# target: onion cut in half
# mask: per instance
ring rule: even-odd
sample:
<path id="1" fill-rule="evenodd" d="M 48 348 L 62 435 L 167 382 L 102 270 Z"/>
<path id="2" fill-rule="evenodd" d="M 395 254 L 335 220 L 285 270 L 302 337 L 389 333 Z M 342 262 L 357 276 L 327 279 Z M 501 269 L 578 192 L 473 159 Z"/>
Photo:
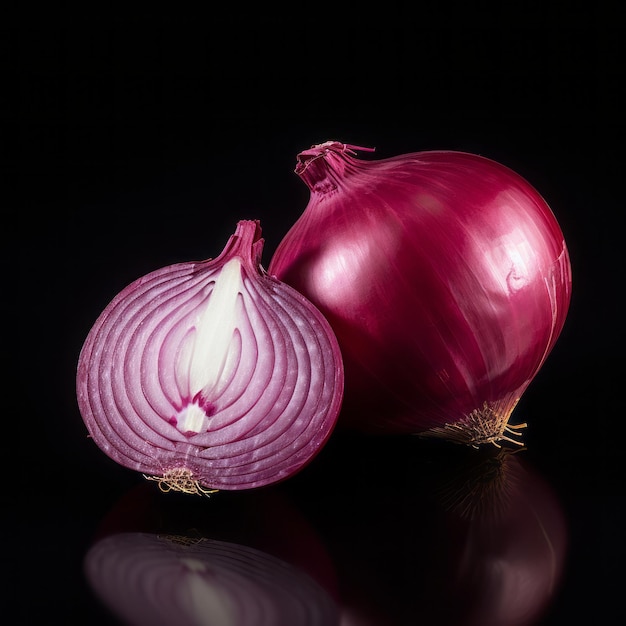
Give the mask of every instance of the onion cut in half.
<path id="1" fill-rule="evenodd" d="M 292 288 L 267 275 L 261 265 L 263 242 L 259 221 L 240 221 L 221 254 L 216 259 L 175 264 L 144 275 L 121 291 L 102 312 L 89 333 L 80 354 L 77 373 L 77 397 L 80 411 L 93 441 L 114 461 L 158 481 L 161 488 L 193 493 L 254 488 L 284 480 L 309 463 L 327 441 L 337 421 L 343 394 L 343 365 L 337 341 L 327 321 L 313 305 Z"/>

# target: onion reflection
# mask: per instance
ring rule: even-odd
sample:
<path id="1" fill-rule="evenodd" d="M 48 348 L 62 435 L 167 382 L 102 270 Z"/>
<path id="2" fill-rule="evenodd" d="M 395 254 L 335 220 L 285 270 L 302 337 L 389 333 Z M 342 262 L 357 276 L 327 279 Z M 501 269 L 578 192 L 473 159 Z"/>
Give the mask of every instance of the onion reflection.
<path id="1" fill-rule="evenodd" d="M 456 446 L 434 446 L 395 441 L 385 450 L 386 444 L 366 439 L 352 440 L 336 457 L 344 460 L 346 471 L 341 480 L 339 472 L 331 469 L 336 491 L 309 505 L 311 517 L 318 509 L 317 524 L 327 526 L 326 534 L 340 582 L 343 626 L 399 626 L 424 624 L 430 626 L 532 626 L 544 614 L 558 590 L 566 557 L 567 537 L 564 514 L 552 489 L 524 459 L 525 452 L 467 449 Z"/>
<path id="2" fill-rule="evenodd" d="M 263 625 L 268 626 L 326 625 L 339 624 L 337 609 L 329 594 L 303 572 L 268 554 L 242 545 L 208 539 L 191 540 L 187 537 L 180 537 L 135 533 L 125 533 L 105 538 L 93 546 L 86 556 L 86 573 L 93 587 L 104 602 L 129 624 L 196 626 L 202 625 L 223 626 Z"/>
<path id="3" fill-rule="evenodd" d="M 111 612 L 128 624 L 158 626 L 277 626 L 331 626 L 339 624 L 339 611 L 332 593 L 333 579 L 326 553 L 314 532 L 283 499 L 269 492 L 219 501 L 188 502 L 178 498 L 159 498 L 160 494 L 139 489 L 121 500 L 104 522 L 97 539 L 87 552 L 84 561 L 85 575 L 93 591 Z M 142 526 L 151 529 L 151 533 L 124 529 Z M 285 534 L 285 523 L 291 531 Z"/>
<path id="4" fill-rule="evenodd" d="M 480 460 L 464 471 L 464 483 L 459 486 L 456 480 L 449 480 L 440 487 L 442 502 L 449 512 L 451 528 L 458 538 L 458 559 L 452 569 L 451 588 L 464 607 L 464 624 L 477 626 L 508 625 L 526 626 L 534 623 L 549 604 L 557 589 L 562 575 L 566 550 L 566 528 L 563 514 L 554 495 L 539 475 L 523 462 L 521 457 L 508 451 L 501 451 Z"/>
<path id="5" fill-rule="evenodd" d="M 478 450 L 410 438 L 336 437 L 316 464 L 283 485 L 254 492 L 222 493 L 209 499 L 160 493 L 148 484 L 124 497 L 104 521 L 100 532 L 86 559 L 87 578 L 102 600 L 127 622 L 140 625 L 199 624 L 239 625 L 410 626 L 535 626 L 559 591 L 566 555 L 567 529 L 561 505 L 547 482 L 528 464 L 525 451 Z"/>

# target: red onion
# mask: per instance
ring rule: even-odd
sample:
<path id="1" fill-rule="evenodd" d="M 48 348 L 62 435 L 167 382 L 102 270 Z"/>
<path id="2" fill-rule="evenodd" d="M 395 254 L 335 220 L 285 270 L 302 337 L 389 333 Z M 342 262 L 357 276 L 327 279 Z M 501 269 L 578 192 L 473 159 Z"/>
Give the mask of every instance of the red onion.
<path id="1" fill-rule="evenodd" d="M 279 245 L 269 265 L 269 273 L 295 287 L 320 309 L 335 330 L 343 355 L 346 379 L 341 423 L 351 428 L 380 433 L 424 433 L 474 445 L 507 441 L 518 443 L 516 426 L 508 424 L 513 409 L 551 351 L 563 327 L 571 296 L 571 267 L 563 234 L 548 204 L 528 182 L 507 167 L 484 157 L 455 151 L 418 152 L 375 161 L 360 160 L 354 156 L 357 147 L 331 141 L 299 153 L 296 171 L 311 191 L 307 208 Z"/>
<path id="2" fill-rule="evenodd" d="M 328 439 L 336 422 L 343 394 L 343 367 L 337 341 L 329 325 L 316 308 L 292 288 L 267 275 L 260 264 L 263 242 L 259 221 L 240 221 L 220 256 L 211 261 L 179 263 L 154 271 L 130 284 L 107 305 L 90 332 L 80 354 L 77 376 L 77 393 L 80 412 L 95 443 L 117 463 L 157 479 L 162 489 L 198 493 L 214 489 L 237 490 L 258 487 L 285 479 L 309 462 Z"/>

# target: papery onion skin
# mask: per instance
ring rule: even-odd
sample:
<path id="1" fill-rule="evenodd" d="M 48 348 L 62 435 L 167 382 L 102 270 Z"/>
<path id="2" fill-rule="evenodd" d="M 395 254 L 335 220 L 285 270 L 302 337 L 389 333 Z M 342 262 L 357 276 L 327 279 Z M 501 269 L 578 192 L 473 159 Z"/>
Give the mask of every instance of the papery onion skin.
<path id="1" fill-rule="evenodd" d="M 356 147 L 331 140 L 299 153 L 296 171 L 311 191 L 308 205 L 276 249 L 268 267 L 269 273 L 295 287 L 317 306 L 332 324 L 343 354 L 346 386 L 340 425 L 373 433 L 427 433 L 472 445 L 518 439 L 509 420 L 514 407 L 549 355 L 564 325 L 571 298 L 571 263 L 562 230 L 546 201 L 524 178 L 505 166 L 485 157 L 457 151 L 427 151 L 368 161 L 356 158 Z"/>
<path id="2" fill-rule="evenodd" d="M 219 257 L 200 262 L 179 263 L 149 273 L 122 290 L 103 311 L 89 333 L 80 354 L 77 372 L 77 394 L 79 409 L 92 439 L 107 455 L 120 464 L 156 479 L 164 491 L 172 489 L 194 493 L 255 488 L 284 480 L 308 464 L 326 442 L 336 423 L 343 393 L 343 365 L 337 341 L 327 321 L 314 306 L 292 288 L 267 275 L 261 265 L 263 242 L 259 221 L 242 220 Z"/>

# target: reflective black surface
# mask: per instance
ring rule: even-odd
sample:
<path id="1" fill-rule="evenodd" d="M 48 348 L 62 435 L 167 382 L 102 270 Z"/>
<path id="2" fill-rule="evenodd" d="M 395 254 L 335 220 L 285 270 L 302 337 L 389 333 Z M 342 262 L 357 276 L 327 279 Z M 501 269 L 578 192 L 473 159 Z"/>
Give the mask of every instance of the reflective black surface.
<path id="1" fill-rule="evenodd" d="M 291 602 L 305 606 L 309 624 L 352 624 L 399 624 L 419 620 L 426 623 L 460 624 L 532 623 L 543 614 L 560 591 L 568 551 L 569 529 L 564 510 L 552 488 L 523 459 L 523 455 L 506 452 L 475 453 L 462 450 L 442 450 L 412 442 L 391 442 L 394 459 L 387 455 L 387 444 L 350 438 L 334 444 L 319 464 L 285 486 L 242 494 L 221 494 L 208 500 L 164 496 L 145 483 L 127 491 L 102 519 L 84 562 L 90 587 L 115 614 L 134 615 L 139 623 L 197 623 L 185 614 L 202 615 L 204 611 L 231 615 L 229 623 L 275 623 L 265 618 L 244 617 L 234 603 L 253 606 L 272 605 L 278 623 L 298 623 L 292 605 L 282 596 L 288 586 Z M 221 571 L 234 562 L 235 581 Z M 158 603 L 163 622 L 155 621 L 153 604 Z M 249 549 L 259 550 L 249 565 Z M 267 579 L 259 586 L 259 568 Z M 197 596 L 213 600 L 197 603 Z M 276 572 L 275 557 L 283 566 Z"/>
<path id="2" fill-rule="evenodd" d="M 203 623 L 220 614 L 224 623 L 238 624 L 220 581 L 234 576 L 247 606 L 264 606 L 273 624 L 303 605 L 309 623 L 338 623 L 344 626 L 514 624 L 610 623 L 622 604 L 625 521 L 621 424 L 624 334 L 620 300 L 622 284 L 623 65 L 619 62 L 624 33 L 616 14 L 605 5 L 570 4 L 552 13 L 541 2 L 454 10 L 438 2 L 415 8 L 358 9 L 346 22 L 319 4 L 297 13 L 258 7 L 209 17 L 153 2 L 147 11 L 54 7 L 3 21 L 2 77 L 9 97 L 3 100 L 3 177 L 11 194 L 5 205 L 7 239 L 5 271 L 18 277 L 17 296 L 6 286 L 8 364 L 18 379 L 5 386 L 15 406 L 6 415 L 4 593 L 16 624 L 121 624 L 120 610 L 150 616 L 145 597 L 118 584 L 127 575 L 141 576 L 144 550 L 181 571 L 181 597 L 204 600 L 182 603 Z M 307 202 L 308 193 L 293 171 L 297 151 L 330 138 L 376 148 L 379 157 L 423 149 L 446 148 L 478 152 L 515 168 L 542 192 L 560 220 L 571 252 L 574 280 L 572 307 L 563 336 L 516 409 L 517 421 L 526 421 L 525 449 L 509 455 L 494 449 L 477 452 L 412 438 L 371 439 L 338 432 L 311 465 L 288 482 L 256 492 L 217 494 L 208 498 L 161 493 L 157 485 L 109 461 L 88 439 L 75 403 L 74 378 L 79 349 L 98 312 L 131 280 L 164 264 L 216 255 L 239 219 L 260 219 L 266 240 L 265 261 Z M 171 597 L 163 591 L 157 612 L 166 623 Z M 106 567 L 92 568 L 94 553 Z"/>

